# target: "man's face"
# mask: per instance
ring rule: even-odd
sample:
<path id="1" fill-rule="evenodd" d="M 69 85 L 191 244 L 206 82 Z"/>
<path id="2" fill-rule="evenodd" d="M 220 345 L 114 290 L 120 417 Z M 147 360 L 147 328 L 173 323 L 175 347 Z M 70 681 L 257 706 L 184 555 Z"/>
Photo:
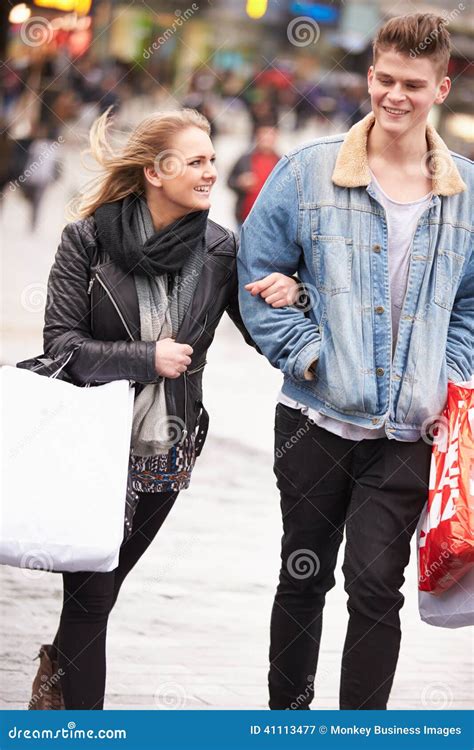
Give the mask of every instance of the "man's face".
<path id="1" fill-rule="evenodd" d="M 368 84 L 372 106 L 377 122 L 384 131 L 397 136 L 417 126 L 425 124 L 432 106 L 443 102 L 449 93 L 451 83 L 448 77 L 439 77 L 438 69 L 430 58 L 418 56 L 413 59 L 392 49 L 379 54 L 377 61 L 368 71 Z"/>

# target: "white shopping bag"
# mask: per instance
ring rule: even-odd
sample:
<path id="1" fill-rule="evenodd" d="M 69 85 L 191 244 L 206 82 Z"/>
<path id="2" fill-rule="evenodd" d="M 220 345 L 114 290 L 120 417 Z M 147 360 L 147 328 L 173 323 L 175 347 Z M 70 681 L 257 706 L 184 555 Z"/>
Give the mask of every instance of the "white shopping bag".
<path id="1" fill-rule="evenodd" d="M 117 566 L 120 546 L 123 538 L 126 489 L 134 394 L 128 381 L 122 380 L 95 387 L 80 387 L 25 370 L 6 366 L 0 372 L 2 395 L 2 492 L 0 510 L 0 563 L 21 567 L 57 571 L 111 571 Z"/>
<path id="2" fill-rule="evenodd" d="M 474 625 L 474 568 L 471 568 L 465 575 L 448 590 L 439 595 L 435 595 L 429 592 L 419 591 L 419 610 L 421 619 L 427 623 L 436 626 L 446 628 L 455 628 Z"/>

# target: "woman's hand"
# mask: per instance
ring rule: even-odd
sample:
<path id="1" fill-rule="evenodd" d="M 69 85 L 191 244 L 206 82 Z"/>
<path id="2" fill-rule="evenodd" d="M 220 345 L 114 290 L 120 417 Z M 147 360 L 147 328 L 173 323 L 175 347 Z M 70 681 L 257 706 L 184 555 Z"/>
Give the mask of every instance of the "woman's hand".
<path id="1" fill-rule="evenodd" d="M 259 294 L 265 301 L 268 304 L 275 308 L 279 308 L 294 304 L 297 298 L 301 287 L 295 279 L 284 275 L 284 274 L 274 272 L 260 280 L 245 285 L 245 288 L 254 296 Z"/>
<path id="2" fill-rule="evenodd" d="M 193 352 L 192 347 L 186 344 L 179 344 L 169 337 L 156 342 L 155 359 L 155 367 L 157 374 L 163 377 L 174 379 L 180 377 L 181 374 L 186 371 L 188 366 L 191 362 L 191 356 Z"/>

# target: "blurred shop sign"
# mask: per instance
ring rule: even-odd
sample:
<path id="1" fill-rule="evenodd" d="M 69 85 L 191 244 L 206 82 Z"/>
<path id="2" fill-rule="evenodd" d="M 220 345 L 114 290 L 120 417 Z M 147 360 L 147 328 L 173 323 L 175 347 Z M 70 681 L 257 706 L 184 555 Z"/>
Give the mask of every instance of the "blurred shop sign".
<path id="1" fill-rule="evenodd" d="M 295 1 L 290 3 L 290 13 L 297 16 L 305 16 L 311 18 L 319 24 L 327 26 L 337 26 L 340 20 L 341 8 L 339 2 L 321 3 L 310 0 Z"/>
<path id="2" fill-rule="evenodd" d="M 367 46 L 375 35 L 380 25 L 381 21 L 379 9 L 372 4 L 358 3 L 345 5 L 342 11 L 341 18 L 341 22 L 337 33 L 332 35 L 330 38 L 331 43 L 354 54 L 361 53 Z"/>
<path id="3" fill-rule="evenodd" d="M 39 7 L 68 12 L 73 12 L 82 15 L 88 14 L 91 8 L 92 0 L 34 0 L 34 4 Z"/>

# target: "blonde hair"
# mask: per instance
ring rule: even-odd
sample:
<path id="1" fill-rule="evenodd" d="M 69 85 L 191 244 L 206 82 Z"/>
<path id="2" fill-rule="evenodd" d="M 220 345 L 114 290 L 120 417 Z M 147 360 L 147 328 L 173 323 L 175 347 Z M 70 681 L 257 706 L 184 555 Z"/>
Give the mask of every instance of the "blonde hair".
<path id="1" fill-rule="evenodd" d="M 196 110 L 190 109 L 153 113 L 140 122 L 130 135 L 125 145 L 120 149 L 114 149 L 110 142 L 110 108 L 92 124 L 89 136 L 90 147 L 88 151 L 100 166 L 100 173 L 87 187 L 68 207 L 68 214 L 71 219 L 89 217 L 102 204 L 117 201 L 133 193 L 143 194 L 145 190 L 144 166 L 154 167 L 158 156 L 168 149 L 172 137 L 186 128 L 197 127 L 210 136 L 210 125 L 207 119 Z"/>

